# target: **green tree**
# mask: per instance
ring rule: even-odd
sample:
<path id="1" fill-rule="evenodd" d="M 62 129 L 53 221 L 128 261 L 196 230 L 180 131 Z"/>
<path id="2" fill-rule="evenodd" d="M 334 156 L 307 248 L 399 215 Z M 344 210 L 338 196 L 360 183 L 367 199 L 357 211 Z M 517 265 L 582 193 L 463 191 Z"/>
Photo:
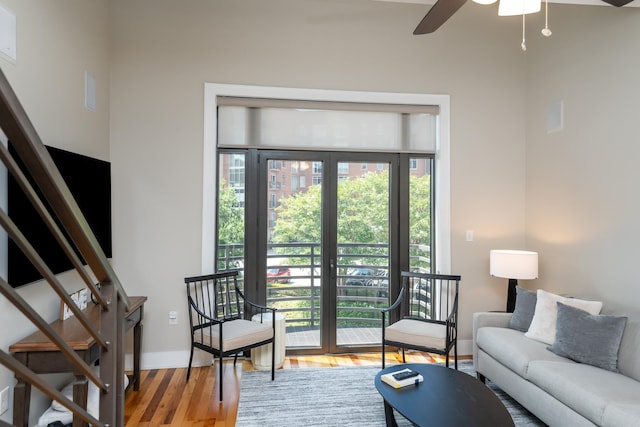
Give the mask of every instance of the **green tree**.
<path id="1" fill-rule="evenodd" d="M 321 224 L 320 220 L 321 214 L 322 186 L 321 183 L 308 188 L 306 192 L 299 192 L 280 200 L 281 204 L 276 209 L 277 219 L 273 232 L 273 241 L 276 243 L 292 243 L 296 242 L 315 243 L 320 242 L 321 228 Z"/>
<path id="2" fill-rule="evenodd" d="M 389 172 L 387 170 L 374 173 L 369 173 L 361 177 L 340 181 L 338 185 L 338 200 L 337 215 L 339 227 L 338 236 L 338 243 L 379 243 L 388 241 L 389 195 Z M 278 219 L 274 228 L 273 239 L 274 243 L 292 243 L 297 242 L 316 243 L 321 241 L 321 205 L 322 185 L 314 185 L 305 192 L 299 192 L 281 200 L 281 205 L 277 208 Z M 430 175 L 419 177 L 411 176 L 410 181 L 411 206 L 410 211 L 411 243 L 428 245 L 430 241 L 430 218 L 431 214 L 430 187 Z M 369 253 L 376 253 L 375 249 L 371 248 Z"/>
<path id="3" fill-rule="evenodd" d="M 410 194 L 409 229 L 410 251 L 410 268 L 425 272 L 431 271 L 431 186 L 430 175 L 426 175 L 421 177 L 411 176 L 410 183 Z"/>
<path id="4" fill-rule="evenodd" d="M 409 214 L 410 236 L 410 243 L 415 244 L 430 245 L 431 241 L 431 175 L 419 176 L 410 176 L 410 210 Z"/>
<path id="5" fill-rule="evenodd" d="M 220 187 L 218 203 L 218 216 L 219 220 L 218 229 L 218 238 L 220 244 L 236 244 L 244 242 L 244 209 L 240 206 L 238 198 L 235 191 L 232 187 L 226 186 L 223 181 Z"/>
<path id="6" fill-rule="evenodd" d="M 388 241 L 389 195 L 389 174 L 388 169 L 377 173 L 370 173 L 358 178 L 341 181 L 338 185 L 338 198 L 339 202 L 337 212 L 339 228 L 338 233 L 338 243 L 380 243 Z"/>

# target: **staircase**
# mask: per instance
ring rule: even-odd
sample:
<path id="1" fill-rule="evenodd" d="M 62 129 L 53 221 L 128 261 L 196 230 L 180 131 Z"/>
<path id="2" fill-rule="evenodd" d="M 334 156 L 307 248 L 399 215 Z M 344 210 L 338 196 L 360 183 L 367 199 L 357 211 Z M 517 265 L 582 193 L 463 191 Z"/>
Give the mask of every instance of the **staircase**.
<path id="1" fill-rule="evenodd" d="M 0 348 L 0 363 L 47 396 L 58 401 L 74 413 L 73 427 L 86 426 L 124 426 L 124 393 L 123 389 L 124 357 L 124 346 L 123 341 L 125 312 L 130 306 L 129 298 L 45 147 L 2 71 L 0 69 L 0 128 L 24 165 L 30 177 L 42 195 L 42 200 L 4 144 L 0 143 L 0 158 L 10 174 L 15 178 L 24 193 L 32 203 L 60 245 L 60 250 L 64 252 L 91 293 L 93 301 L 100 306 L 100 331 L 95 327 L 81 310 L 77 308 L 61 283 L 5 212 L 0 208 L 0 225 L 42 275 L 50 287 L 70 309 L 100 348 L 100 371 L 98 376 L 47 323 L 15 290 L 5 279 L 0 277 L 0 293 L 55 344 L 62 353 L 101 391 L 99 420 L 92 416 L 83 408 L 63 396 L 58 390 L 6 352 Z M 15 413 L 13 425 L 22 425 L 22 420 Z M 0 426 L 7 426 L 6 422 L 0 421 Z M 89 272 L 98 282 L 92 279 Z"/>

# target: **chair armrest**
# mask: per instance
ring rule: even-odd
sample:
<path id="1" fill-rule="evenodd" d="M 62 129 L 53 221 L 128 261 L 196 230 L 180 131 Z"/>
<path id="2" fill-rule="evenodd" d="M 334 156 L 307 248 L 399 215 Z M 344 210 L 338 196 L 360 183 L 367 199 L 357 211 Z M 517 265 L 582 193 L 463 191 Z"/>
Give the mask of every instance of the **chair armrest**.
<path id="1" fill-rule="evenodd" d="M 446 319 L 444 320 L 446 324 L 448 324 L 453 323 L 453 324 L 457 323 L 458 307 L 458 301 L 457 296 L 452 307 L 452 308 Z"/>
<path id="2" fill-rule="evenodd" d="M 275 329 L 275 312 L 278 310 L 275 308 L 269 307 L 257 304 L 246 298 L 242 291 L 238 288 L 236 288 L 236 292 L 241 298 L 251 309 L 247 317 L 247 313 L 245 313 L 245 318 L 249 318 L 256 314 L 264 314 L 271 311 L 271 319 Z"/>
<path id="3" fill-rule="evenodd" d="M 196 327 L 209 326 L 211 325 L 209 324 L 216 324 L 223 323 L 225 319 L 216 319 L 211 317 L 203 312 L 197 305 L 190 296 L 189 298 L 189 302 L 191 307 L 197 312 L 200 317 L 204 318 L 207 322 L 206 324 L 202 323 L 201 323 L 197 325 L 193 325 L 194 329 L 199 329 Z"/>
<path id="4" fill-rule="evenodd" d="M 244 300 L 247 304 L 253 308 L 260 309 L 258 310 L 265 311 L 270 311 L 274 312 L 278 309 L 261 305 L 255 303 L 247 299 L 244 299 Z"/>
<path id="5" fill-rule="evenodd" d="M 401 304 L 403 295 L 404 293 L 404 288 L 402 288 L 398 296 L 392 305 L 388 307 L 380 309 L 381 313 L 382 311 L 383 316 L 387 313 L 395 309 Z"/>
<path id="6" fill-rule="evenodd" d="M 236 291 L 242 299 L 245 302 L 253 308 L 256 308 L 262 310 L 266 310 L 275 312 L 278 309 L 274 308 L 265 306 L 257 304 L 246 298 L 243 292 L 238 288 L 236 288 Z"/>
<path id="7" fill-rule="evenodd" d="M 477 334 L 478 330 L 482 327 L 500 327 L 505 328 L 509 327 L 510 320 L 513 314 L 514 313 L 496 312 L 477 312 L 473 314 L 473 351 L 474 369 L 477 358 L 478 350 L 476 342 Z"/>

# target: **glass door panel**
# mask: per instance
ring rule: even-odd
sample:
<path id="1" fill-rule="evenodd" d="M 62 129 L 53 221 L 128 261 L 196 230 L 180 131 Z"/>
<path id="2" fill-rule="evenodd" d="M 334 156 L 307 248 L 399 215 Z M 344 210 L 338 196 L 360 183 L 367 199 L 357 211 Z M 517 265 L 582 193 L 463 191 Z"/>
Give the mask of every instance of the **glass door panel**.
<path id="1" fill-rule="evenodd" d="M 321 266 L 322 255 L 323 161 L 278 159 L 268 158 L 267 212 L 268 222 L 266 230 L 266 270 L 264 278 L 266 284 L 267 304 L 278 309 L 278 312 L 286 317 L 286 345 L 288 349 L 299 348 L 321 348 L 322 342 L 321 331 L 324 318 L 323 310 L 323 272 Z"/>
<path id="2" fill-rule="evenodd" d="M 410 254 L 409 265 L 410 270 L 415 272 L 428 273 L 432 272 L 433 261 L 432 256 L 432 236 L 431 232 L 432 210 L 431 196 L 432 192 L 432 181 L 431 177 L 432 163 L 432 158 L 409 158 L 409 165 L 409 240 L 410 244 L 409 251 Z"/>
<path id="3" fill-rule="evenodd" d="M 355 346 L 380 345 L 380 316 L 379 309 L 388 305 L 390 184 L 390 163 L 350 162 L 337 162 L 337 210 L 336 215 L 337 245 L 336 306 L 335 333 L 337 346 Z"/>
<path id="4" fill-rule="evenodd" d="M 245 256 L 244 252 L 245 232 L 245 153 L 221 153 L 219 159 L 219 171 L 217 196 L 217 221 L 218 227 L 217 231 L 216 272 L 230 269 L 238 269 L 243 273 Z"/>

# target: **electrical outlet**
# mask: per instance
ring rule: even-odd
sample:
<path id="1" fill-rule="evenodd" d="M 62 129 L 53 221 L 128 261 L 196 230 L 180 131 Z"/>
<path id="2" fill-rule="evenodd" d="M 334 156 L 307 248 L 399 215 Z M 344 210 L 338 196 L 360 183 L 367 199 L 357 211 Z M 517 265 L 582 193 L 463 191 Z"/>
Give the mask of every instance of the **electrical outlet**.
<path id="1" fill-rule="evenodd" d="M 178 316 L 177 311 L 170 311 L 169 314 L 169 325 L 177 325 L 178 323 Z"/>
<path id="2" fill-rule="evenodd" d="M 6 412 L 9 408 L 9 393 L 10 389 L 9 387 L 5 387 L 0 393 L 0 414 L 2 414 Z"/>

